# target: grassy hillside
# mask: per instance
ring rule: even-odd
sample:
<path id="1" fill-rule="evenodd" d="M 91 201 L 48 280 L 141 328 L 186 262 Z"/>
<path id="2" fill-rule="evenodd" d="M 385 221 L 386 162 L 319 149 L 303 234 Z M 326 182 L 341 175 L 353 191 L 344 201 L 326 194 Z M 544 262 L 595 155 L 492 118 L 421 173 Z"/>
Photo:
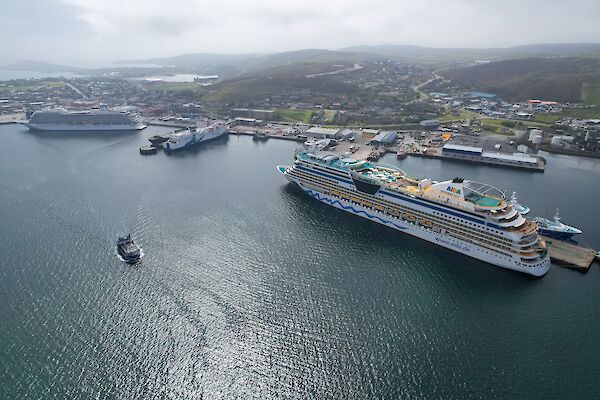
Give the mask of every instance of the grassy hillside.
<path id="1" fill-rule="evenodd" d="M 585 101 L 595 104 L 600 98 L 600 59 L 589 57 L 560 57 L 556 58 L 530 58 L 506 60 L 476 66 L 459 68 L 443 71 L 442 75 L 470 88 L 498 94 L 501 98 L 512 101 L 516 101 L 531 98 L 569 102 L 580 102 Z"/>
<path id="2" fill-rule="evenodd" d="M 587 104 L 591 104 L 600 105 L 600 82 L 590 83 L 585 82 L 582 86 L 582 100 Z"/>
<path id="3" fill-rule="evenodd" d="M 311 118 L 314 111 L 306 110 L 278 109 L 277 113 L 283 121 L 292 122 L 301 122 L 307 124 L 311 122 Z"/>
<path id="4" fill-rule="evenodd" d="M 307 64 L 295 64 L 288 66 L 273 67 L 227 79 L 212 86 L 213 92 L 206 97 L 207 100 L 229 103 L 234 103 L 258 101 L 279 94 L 289 95 L 295 91 L 310 91 L 316 95 L 320 93 L 329 95 L 344 94 L 352 94 L 358 91 L 357 87 L 339 82 L 325 76 L 307 78 L 305 75 L 330 71 L 335 68 L 329 63 L 311 63 Z"/>
<path id="5" fill-rule="evenodd" d="M 130 64 L 149 64 L 166 65 L 189 69 L 199 69 L 214 68 L 220 71 L 228 66 L 234 68 L 238 73 L 242 73 L 281 66 L 297 64 L 344 63 L 355 63 L 365 61 L 382 59 L 373 54 L 327 50 L 323 49 L 305 49 L 301 50 L 269 54 L 254 54 L 226 55 L 205 53 L 187 54 L 173 57 L 118 61 L 119 63 Z"/>
<path id="6" fill-rule="evenodd" d="M 497 61 L 507 59 L 534 57 L 600 56 L 600 44 L 594 43 L 567 43 L 563 44 L 536 44 L 502 48 L 435 48 L 407 45 L 393 45 L 355 46 L 342 49 L 342 51 L 376 55 L 382 57 L 401 60 L 407 60 L 421 62 L 446 63 L 457 63 L 478 60 L 488 60 Z"/>

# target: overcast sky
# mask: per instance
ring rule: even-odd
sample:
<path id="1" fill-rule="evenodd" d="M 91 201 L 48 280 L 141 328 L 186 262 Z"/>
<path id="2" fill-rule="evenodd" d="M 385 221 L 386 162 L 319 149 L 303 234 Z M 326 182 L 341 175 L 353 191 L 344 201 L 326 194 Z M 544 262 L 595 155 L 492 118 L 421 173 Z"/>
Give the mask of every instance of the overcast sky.
<path id="1" fill-rule="evenodd" d="M 313 48 L 335 49 L 347 46 L 367 44 L 409 44 L 440 47 L 499 47 L 533 43 L 600 42 L 600 0 L 305 0 L 0 0 L 0 65 L 24 59 L 29 59 L 79 65 L 108 62 L 126 58 L 160 57 L 195 52 L 235 53 L 268 52 Z"/>

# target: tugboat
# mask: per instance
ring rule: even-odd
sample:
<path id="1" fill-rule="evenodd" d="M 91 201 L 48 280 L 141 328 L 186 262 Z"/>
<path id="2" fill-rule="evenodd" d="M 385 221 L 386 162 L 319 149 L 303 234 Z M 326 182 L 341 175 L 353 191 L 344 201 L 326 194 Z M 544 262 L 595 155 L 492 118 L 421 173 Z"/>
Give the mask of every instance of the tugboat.
<path id="1" fill-rule="evenodd" d="M 117 249 L 118 253 L 126 263 L 131 264 L 136 264 L 140 262 L 141 258 L 141 250 L 133 241 L 130 234 L 128 234 L 127 237 L 119 237 L 117 244 Z"/>
<path id="2" fill-rule="evenodd" d="M 140 154 L 145 155 L 152 154 L 156 154 L 158 149 L 154 146 L 141 146 L 139 150 Z"/>
<path id="3" fill-rule="evenodd" d="M 571 241 L 573 236 L 583 233 L 581 230 L 574 227 L 563 224 L 560 219 L 558 208 L 554 217 L 553 221 L 544 218 L 538 217 L 533 218 L 534 221 L 538 223 L 539 231 L 540 234 L 548 237 L 560 240 Z"/>
<path id="4" fill-rule="evenodd" d="M 147 139 L 155 146 L 160 145 L 164 143 L 169 140 L 169 136 L 167 135 L 155 135 Z"/>
<path id="5" fill-rule="evenodd" d="M 528 214 L 530 212 L 530 208 L 525 205 L 520 204 L 517 199 L 516 194 L 516 192 L 513 192 L 510 201 L 510 203 L 513 207 L 519 214 L 524 215 Z"/>

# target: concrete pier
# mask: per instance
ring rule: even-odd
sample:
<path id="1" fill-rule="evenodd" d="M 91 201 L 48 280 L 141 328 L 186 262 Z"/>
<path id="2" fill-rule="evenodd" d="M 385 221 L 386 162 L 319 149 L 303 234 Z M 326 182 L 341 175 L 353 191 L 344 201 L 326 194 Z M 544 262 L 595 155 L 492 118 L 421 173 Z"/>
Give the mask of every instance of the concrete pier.
<path id="1" fill-rule="evenodd" d="M 588 270 L 593 262 L 597 253 L 597 251 L 581 244 L 567 242 L 543 236 L 541 237 L 545 242 L 552 260 L 558 264 L 562 264 L 566 267 L 573 268 L 584 272 Z"/>
<path id="2" fill-rule="evenodd" d="M 269 138 L 285 140 L 291 141 L 304 142 L 304 139 L 300 139 L 296 136 L 286 136 L 278 134 L 270 134 L 266 133 L 266 138 Z M 228 134 L 237 135 L 243 135 L 254 136 L 257 134 L 256 133 L 252 131 L 234 130 L 230 130 L 229 129 Z"/>

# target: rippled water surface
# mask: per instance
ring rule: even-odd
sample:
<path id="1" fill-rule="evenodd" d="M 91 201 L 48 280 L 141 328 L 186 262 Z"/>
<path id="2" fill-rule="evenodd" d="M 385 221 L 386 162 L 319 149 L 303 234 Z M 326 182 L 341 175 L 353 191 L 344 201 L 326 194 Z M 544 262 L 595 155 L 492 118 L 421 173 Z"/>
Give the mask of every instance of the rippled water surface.
<path id="1" fill-rule="evenodd" d="M 132 135 L 35 135 L 16 125 L 0 126 L 0 318 L 0 398 L 199 399 L 250 399 L 481 398 L 486 399 L 599 398 L 600 268 L 595 264 L 586 275 L 553 265 L 549 275 L 537 280 L 458 255 L 316 202 L 286 184 L 274 165 L 290 163 L 295 143 L 271 140 L 263 144 L 238 136 L 175 155 L 140 156 L 137 148 L 162 129 L 152 128 Z M 397 163 L 414 176 L 451 177 L 456 175 L 489 182 L 514 191 L 539 215 L 550 214 L 559 206 L 565 221 L 585 230 L 583 241 L 600 248 L 600 233 L 597 200 L 600 195 L 600 161 L 550 155 L 546 174 L 412 158 Z M 125 266 L 115 255 L 114 243 L 119 233 L 131 232 L 146 254 L 138 267 Z M 383 162 L 396 163 L 390 155 Z"/>

